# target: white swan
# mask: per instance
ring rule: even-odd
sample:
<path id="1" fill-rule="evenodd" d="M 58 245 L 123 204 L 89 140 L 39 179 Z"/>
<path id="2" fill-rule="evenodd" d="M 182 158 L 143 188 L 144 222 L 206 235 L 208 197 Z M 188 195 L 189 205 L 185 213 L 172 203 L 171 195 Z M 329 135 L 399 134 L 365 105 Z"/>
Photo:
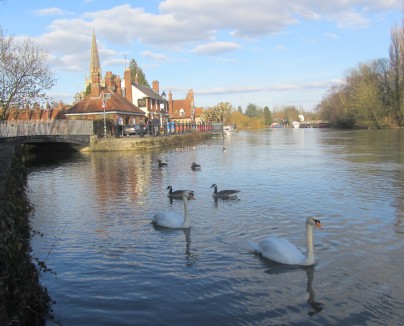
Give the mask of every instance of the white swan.
<path id="1" fill-rule="evenodd" d="M 152 222 L 162 227 L 171 228 L 190 228 L 190 219 L 188 213 L 188 199 L 195 199 L 194 194 L 188 191 L 184 191 L 183 194 L 184 212 L 184 216 L 181 215 L 175 212 L 167 211 L 163 211 L 155 213 L 152 217 Z"/>
<path id="2" fill-rule="evenodd" d="M 316 263 L 313 250 L 313 228 L 314 226 L 320 230 L 323 230 L 321 223 L 318 219 L 310 217 L 306 220 L 307 251 L 305 256 L 291 243 L 287 239 L 274 237 L 269 237 L 260 241 L 259 243 L 250 242 L 250 244 L 257 253 L 268 259 L 279 263 L 291 265 L 309 266 Z"/>

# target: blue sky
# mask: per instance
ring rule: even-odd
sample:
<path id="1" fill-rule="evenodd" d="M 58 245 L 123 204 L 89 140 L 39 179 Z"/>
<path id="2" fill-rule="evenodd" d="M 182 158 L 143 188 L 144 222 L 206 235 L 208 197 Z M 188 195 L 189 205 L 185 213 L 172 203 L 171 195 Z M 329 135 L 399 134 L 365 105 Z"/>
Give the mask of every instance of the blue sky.
<path id="1" fill-rule="evenodd" d="M 348 70 L 356 67 L 360 63 L 381 58 L 388 58 L 391 28 L 395 25 L 402 26 L 403 2 L 396 0 L 351 0 L 337 1 L 309 0 L 293 1 L 259 0 L 140 0 L 133 1 L 66 0 L 5 0 L 0 2 L 0 25 L 5 35 L 14 35 L 16 39 L 29 37 L 48 52 L 50 65 L 57 79 L 57 84 L 49 93 L 56 102 L 72 103 L 75 92 L 83 91 L 85 77 L 89 75 L 89 67 L 92 29 L 96 34 L 103 76 L 107 70 L 123 77 L 124 70 L 130 60 L 135 59 L 144 72 L 148 81 L 159 80 L 160 92 L 172 90 L 173 99 L 183 99 L 191 88 L 195 93 L 195 105 L 199 107 L 209 107 L 221 102 L 229 102 L 236 108 L 240 105 L 244 110 L 249 103 L 271 108 L 294 104 L 309 112 L 319 103 L 331 86 L 341 82 Z"/>

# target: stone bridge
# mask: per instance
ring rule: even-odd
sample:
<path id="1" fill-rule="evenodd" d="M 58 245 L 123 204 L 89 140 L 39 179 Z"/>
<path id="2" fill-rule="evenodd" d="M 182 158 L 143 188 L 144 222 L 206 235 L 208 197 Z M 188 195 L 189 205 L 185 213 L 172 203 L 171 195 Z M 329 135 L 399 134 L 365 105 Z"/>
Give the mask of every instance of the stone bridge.
<path id="1" fill-rule="evenodd" d="M 90 137 L 93 132 L 93 122 L 85 120 L 53 120 L 49 121 L 6 121 L 0 122 L 0 143 L 30 144 L 47 143 L 63 143 L 78 147 L 86 147 L 90 145 Z"/>

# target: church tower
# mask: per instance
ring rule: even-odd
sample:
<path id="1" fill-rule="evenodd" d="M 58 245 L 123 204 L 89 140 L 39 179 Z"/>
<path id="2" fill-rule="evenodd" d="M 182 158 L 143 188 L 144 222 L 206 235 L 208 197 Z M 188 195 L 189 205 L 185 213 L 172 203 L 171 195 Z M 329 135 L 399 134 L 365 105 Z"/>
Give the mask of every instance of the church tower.
<path id="1" fill-rule="evenodd" d="M 99 57 L 97 44 L 94 30 L 93 28 L 92 41 L 91 51 L 90 64 L 90 74 L 92 74 L 94 72 L 98 72 L 100 76 L 102 76 L 100 62 Z"/>
<path id="2" fill-rule="evenodd" d="M 90 58 L 90 77 L 85 79 L 85 91 L 91 83 L 91 96 L 94 97 L 99 96 L 100 89 L 105 86 L 105 82 L 102 78 L 102 74 L 98 50 L 95 33 L 93 28 L 92 39 Z"/>

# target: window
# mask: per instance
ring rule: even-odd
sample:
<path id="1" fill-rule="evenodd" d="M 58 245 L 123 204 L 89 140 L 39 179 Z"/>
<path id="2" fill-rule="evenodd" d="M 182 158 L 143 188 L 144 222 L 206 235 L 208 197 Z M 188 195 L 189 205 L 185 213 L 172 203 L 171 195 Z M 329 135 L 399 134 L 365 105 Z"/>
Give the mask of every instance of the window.
<path id="1" fill-rule="evenodd" d="M 185 115 L 185 110 L 181 108 L 179 112 L 180 117 L 184 117 Z"/>

